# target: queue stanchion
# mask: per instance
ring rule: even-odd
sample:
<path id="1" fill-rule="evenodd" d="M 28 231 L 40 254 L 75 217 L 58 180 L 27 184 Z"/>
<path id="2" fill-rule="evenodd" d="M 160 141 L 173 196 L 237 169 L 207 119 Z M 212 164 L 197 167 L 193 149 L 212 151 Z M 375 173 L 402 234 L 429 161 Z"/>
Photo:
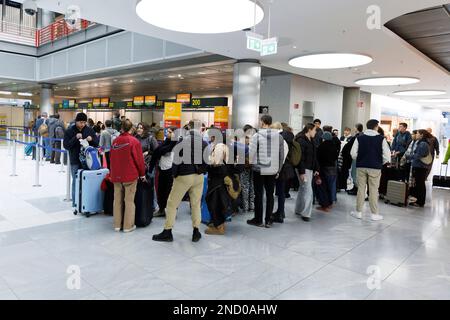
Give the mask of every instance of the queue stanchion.
<path id="1" fill-rule="evenodd" d="M 23 147 L 23 160 L 26 160 L 26 149 L 28 145 L 27 144 L 24 144 Z M 21 140 L 25 143 L 26 143 L 26 135 L 24 131 L 23 136 L 23 140 Z"/>
<path id="2" fill-rule="evenodd" d="M 64 167 L 64 157 L 66 150 L 64 148 L 63 144 L 63 140 L 61 140 L 61 150 L 65 152 L 60 152 L 60 159 L 61 165 L 59 173 L 63 173 L 65 172 Z"/>
<path id="3" fill-rule="evenodd" d="M 15 139 L 14 138 L 12 149 L 13 149 L 12 160 L 12 172 L 10 176 L 12 177 L 16 177 L 17 176 L 16 169 L 17 151 L 17 143 Z"/>
<path id="4" fill-rule="evenodd" d="M 7 129 L 6 136 L 7 140 L 8 152 L 8 156 L 11 156 L 11 133 L 9 129 Z"/>
<path id="5" fill-rule="evenodd" d="M 16 138 L 14 139 L 19 140 L 19 129 L 16 129 Z"/>
<path id="6" fill-rule="evenodd" d="M 70 160 L 68 155 L 68 151 L 65 151 L 67 155 L 67 161 L 66 174 L 67 172 L 66 179 L 66 196 L 64 200 L 66 202 L 70 202 L 72 201 L 71 196 L 71 169 Z M 63 164 L 63 159 L 62 162 Z"/>
<path id="7" fill-rule="evenodd" d="M 39 139 L 39 144 L 38 148 L 42 148 L 42 154 L 40 154 L 40 165 L 43 166 L 45 165 L 45 157 L 46 149 L 44 145 L 44 137 L 41 136 Z"/>
<path id="8" fill-rule="evenodd" d="M 38 144 L 36 144 L 36 150 L 35 167 L 35 185 L 34 183 L 33 187 L 41 187 L 40 183 L 39 182 L 40 161 L 40 148 Z"/>

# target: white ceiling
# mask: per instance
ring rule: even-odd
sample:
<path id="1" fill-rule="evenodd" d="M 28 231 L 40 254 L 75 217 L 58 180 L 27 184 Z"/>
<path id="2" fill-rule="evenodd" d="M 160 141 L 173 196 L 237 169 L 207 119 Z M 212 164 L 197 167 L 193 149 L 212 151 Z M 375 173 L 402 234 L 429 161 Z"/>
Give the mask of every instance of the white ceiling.
<path id="1" fill-rule="evenodd" d="M 205 35 L 178 33 L 157 28 L 140 20 L 135 13 L 136 0 L 38 0 L 39 7 L 63 13 L 69 4 L 78 4 L 81 8 L 83 18 L 100 23 L 160 38 L 237 59 L 246 58 L 259 58 L 263 65 L 285 71 L 344 86 L 354 86 L 354 80 L 372 76 L 408 76 L 421 78 L 422 82 L 418 84 L 399 87 L 363 87 L 364 90 L 379 94 L 388 95 L 397 90 L 424 89 L 437 89 L 449 91 L 446 97 L 450 98 L 450 79 L 447 72 L 442 69 L 388 30 L 386 29 L 372 31 L 367 28 L 366 23 L 368 16 L 366 11 L 369 6 L 374 4 L 374 0 L 273 0 L 272 11 L 272 34 L 279 37 L 280 43 L 278 55 L 261 58 L 256 53 L 246 50 L 246 40 L 244 31 L 217 35 Z M 374 58 L 373 64 L 354 69 L 317 71 L 313 70 L 299 70 L 288 65 L 288 59 L 303 54 L 318 52 L 347 52 L 368 54 Z M 443 4 L 441 0 L 376 0 L 381 9 L 382 24 L 394 18 L 407 13 Z M 260 0 L 266 11 L 266 18 L 257 28 L 258 33 L 266 32 L 268 0 Z M 202 19 L 198 17 L 186 17 L 187 22 L 191 19 Z M 409 101 L 420 101 L 416 98 Z"/>

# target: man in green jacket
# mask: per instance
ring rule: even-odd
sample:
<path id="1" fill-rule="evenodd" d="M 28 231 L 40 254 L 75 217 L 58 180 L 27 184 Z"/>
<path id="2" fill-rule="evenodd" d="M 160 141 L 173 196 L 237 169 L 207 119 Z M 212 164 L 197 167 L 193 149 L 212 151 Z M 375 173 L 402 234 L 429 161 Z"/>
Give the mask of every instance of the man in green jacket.
<path id="1" fill-rule="evenodd" d="M 450 158 L 450 145 L 447 149 L 447 151 L 444 159 L 443 164 L 448 164 L 448 162 Z M 449 142 L 450 144 L 450 141 Z"/>

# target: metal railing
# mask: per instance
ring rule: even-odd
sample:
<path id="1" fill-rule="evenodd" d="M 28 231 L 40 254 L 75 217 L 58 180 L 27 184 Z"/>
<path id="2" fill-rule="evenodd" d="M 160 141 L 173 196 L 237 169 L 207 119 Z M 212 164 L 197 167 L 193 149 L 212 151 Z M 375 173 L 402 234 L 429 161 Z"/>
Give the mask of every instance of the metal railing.
<path id="1" fill-rule="evenodd" d="M 38 47 L 64 38 L 69 36 L 69 35 L 86 29 L 93 25 L 94 23 L 81 19 L 77 23 L 73 28 L 68 26 L 65 20 L 59 20 L 48 26 L 39 30 L 36 34 L 36 47 Z"/>
<path id="2" fill-rule="evenodd" d="M 0 21 L 0 40 L 22 44 L 32 46 L 36 46 L 36 34 L 38 31 L 37 29 L 32 27 L 21 25 L 14 23 L 6 21 Z"/>
<path id="3" fill-rule="evenodd" d="M 89 21 L 81 19 L 77 23 L 73 28 L 68 26 L 65 20 L 59 20 L 48 26 L 41 29 L 39 29 L 5 21 L 0 21 L 0 41 L 6 41 L 26 45 L 38 47 L 65 38 L 74 33 L 85 30 L 95 24 Z"/>

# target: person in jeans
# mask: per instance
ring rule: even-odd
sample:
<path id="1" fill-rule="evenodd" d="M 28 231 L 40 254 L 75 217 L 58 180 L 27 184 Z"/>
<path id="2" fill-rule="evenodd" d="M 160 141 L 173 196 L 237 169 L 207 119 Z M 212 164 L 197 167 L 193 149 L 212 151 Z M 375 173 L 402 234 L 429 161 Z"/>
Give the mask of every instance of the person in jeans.
<path id="1" fill-rule="evenodd" d="M 316 134 L 316 126 L 313 124 L 307 124 L 301 132 L 296 136 L 295 140 L 300 144 L 302 152 L 302 157 L 297 169 L 299 180 L 299 189 L 295 209 L 295 213 L 301 217 L 304 222 L 309 222 L 312 216 L 313 198 L 314 197 L 312 183 L 313 178 L 319 175 L 319 167 L 317 159 L 317 150 L 314 141 Z"/>
<path id="2" fill-rule="evenodd" d="M 131 135 L 131 131 L 133 127 L 131 121 L 127 120 L 122 122 L 121 135 L 114 140 L 111 151 L 111 174 L 111 182 L 114 183 L 114 230 L 118 231 L 122 230 L 126 233 L 136 230 L 135 219 L 135 196 L 137 187 L 138 179 L 145 181 L 145 171 L 146 169 L 141 144 L 136 138 Z"/>
<path id="3" fill-rule="evenodd" d="M 157 148 L 153 154 L 150 164 L 149 171 L 152 172 L 158 162 L 159 170 L 158 181 L 157 198 L 159 209 L 154 215 L 154 217 L 161 217 L 166 216 L 167 201 L 171 191 L 173 183 L 172 167 L 173 163 L 173 150 L 177 142 L 175 135 L 176 127 L 169 127 L 167 130 L 167 137 L 162 144 L 162 145 Z"/>
<path id="4" fill-rule="evenodd" d="M 204 141 L 200 131 L 200 124 L 191 121 L 188 126 L 189 130 L 186 136 L 182 137 L 174 149 L 174 161 L 172 167 L 174 179 L 173 185 L 168 199 L 166 211 L 166 222 L 163 232 L 153 236 L 153 241 L 166 242 L 173 242 L 173 237 L 172 230 L 174 226 L 177 213 L 177 209 L 186 193 L 189 193 L 193 230 L 192 241 L 197 242 L 202 238 L 199 229 L 201 222 L 201 205 L 204 183 L 204 178 L 207 168 L 203 155 L 205 150 L 208 146 Z"/>
<path id="5" fill-rule="evenodd" d="M 274 195 L 275 181 L 281 170 L 284 160 L 284 141 L 277 130 L 270 129 L 272 122 L 272 117 L 269 115 L 263 115 L 260 121 L 260 130 L 252 138 L 249 149 L 249 157 L 253 172 L 254 179 L 255 201 L 255 214 L 253 219 L 247 221 L 248 224 L 253 226 L 270 228 L 274 223 L 271 218 L 274 206 Z M 265 223 L 263 223 L 263 194 L 265 189 L 266 195 L 266 204 Z"/>
<path id="6" fill-rule="evenodd" d="M 372 119 L 367 122 L 367 130 L 355 140 L 351 152 L 352 158 L 356 160 L 358 189 L 356 211 L 352 211 L 351 215 L 358 219 L 362 219 L 362 214 L 366 196 L 366 188 L 369 187 L 369 202 L 372 215 L 370 220 L 377 221 L 382 220 L 383 216 L 379 214 L 378 209 L 379 189 L 382 169 L 384 164 L 390 162 L 391 158 L 391 152 L 387 141 L 384 136 L 378 134 L 379 121 Z"/>
<path id="7" fill-rule="evenodd" d="M 320 119 L 315 119 L 313 123 L 314 124 L 316 128 L 316 132 L 315 136 L 313 140 L 314 140 L 314 143 L 317 149 L 318 145 L 319 146 L 322 141 L 322 136 L 324 131 L 321 127 L 322 123 Z"/>
<path id="8" fill-rule="evenodd" d="M 337 201 L 336 193 L 337 187 L 337 167 L 338 153 L 336 150 L 336 145 L 330 132 L 325 131 L 323 135 L 323 142 L 319 146 L 317 150 L 317 157 L 320 169 L 320 173 L 326 192 L 327 199 L 326 200 L 326 206 L 322 205 L 316 209 L 320 211 L 329 212 L 332 208 L 333 203 Z"/>
<path id="9" fill-rule="evenodd" d="M 71 126 L 66 130 L 63 143 L 64 147 L 69 153 L 69 158 L 71 171 L 72 181 L 72 203 L 75 208 L 75 194 L 76 176 L 79 169 L 81 169 L 80 154 L 81 147 L 80 140 L 85 138 L 89 143 L 92 147 L 98 147 L 98 142 L 96 138 L 96 135 L 92 128 L 87 126 L 87 115 L 83 113 L 78 113 L 75 120 L 75 124 Z"/>
<path id="10" fill-rule="evenodd" d="M 412 162 L 412 175 L 415 181 L 415 185 L 410 191 L 411 196 L 417 199 L 417 201 L 412 203 L 411 202 L 411 206 L 418 207 L 424 207 L 426 200 L 426 181 L 430 168 L 432 165 L 432 157 L 431 153 L 434 152 L 429 142 L 432 136 L 428 131 L 424 130 L 419 130 L 417 134 L 417 146 L 412 155 L 407 156 Z M 427 156 L 429 161 L 426 160 Z"/>
<path id="11" fill-rule="evenodd" d="M 58 139 L 53 142 L 53 148 L 59 150 L 60 150 L 62 146 L 62 142 L 60 141 L 64 138 L 65 130 L 65 126 L 64 122 L 60 119 L 60 115 L 59 114 L 55 114 L 54 116 L 55 122 L 53 126 L 52 125 L 52 130 L 54 139 Z M 61 164 L 61 152 L 56 151 L 52 151 L 51 158 L 51 164 L 53 161 L 56 165 Z M 64 163 L 66 163 L 66 156 L 64 156 Z"/>
<path id="12" fill-rule="evenodd" d="M 112 128 L 112 121 L 110 120 L 106 120 L 105 123 L 106 129 L 101 132 L 100 139 L 100 147 L 101 147 L 103 151 L 103 155 L 106 159 L 107 164 L 107 168 L 110 169 L 110 153 L 112 145 L 113 139 L 114 137 L 114 139 L 119 136 L 119 131 L 116 130 Z"/>
<path id="13" fill-rule="evenodd" d="M 362 124 L 359 123 L 355 125 L 355 134 L 342 149 L 343 160 L 344 164 L 344 168 L 350 170 L 353 186 L 352 190 L 347 190 L 347 193 L 350 195 L 356 196 L 358 192 L 357 178 L 357 174 L 356 161 L 352 158 L 351 154 L 351 150 L 355 141 L 359 136 L 363 134 L 364 128 Z"/>

